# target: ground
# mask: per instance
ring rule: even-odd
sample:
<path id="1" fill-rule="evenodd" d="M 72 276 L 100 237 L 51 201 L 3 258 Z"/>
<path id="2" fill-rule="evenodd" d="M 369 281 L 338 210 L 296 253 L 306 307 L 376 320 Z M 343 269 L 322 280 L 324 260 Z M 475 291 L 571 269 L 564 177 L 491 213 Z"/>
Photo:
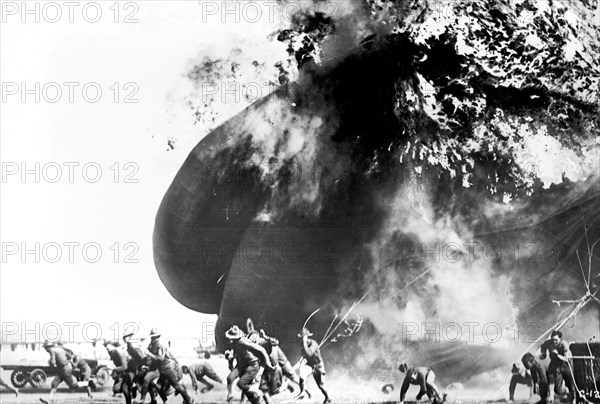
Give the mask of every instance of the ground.
<path id="1" fill-rule="evenodd" d="M 374 372 L 369 380 L 358 380 L 355 376 L 340 370 L 330 369 L 327 374 L 325 382 L 334 403 L 397 403 L 402 376 L 399 372 L 389 371 Z M 508 397 L 508 391 L 497 391 L 497 385 L 476 389 L 465 389 L 460 383 L 443 390 L 448 392 L 448 402 L 468 404 L 494 402 L 490 397 Z M 55 396 L 55 403 L 125 403 L 124 397 L 112 397 L 112 379 L 109 379 L 107 385 L 97 390 L 92 400 L 88 399 L 84 390 L 70 391 L 63 384 Z M 33 403 L 40 404 L 39 397 L 47 397 L 52 377 L 49 377 L 43 388 L 35 389 L 28 385 L 20 390 L 19 398 L 4 388 L 0 388 L 0 404 L 12 404 Z M 225 385 L 216 385 L 212 391 L 205 393 L 194 393 L 189 376 L 184 376 L 184 384 L 194 399 L 196 403 L 225 403 L 227 393 Z M 313 395 L 311 399 L 296 400 L 298 404 L 314 404 L 323 402 L 323 397 L 310 377 L 306 385 Z M 210 360 L 217 372 L 224 380 L 228 372 L 227 363 L 223 358 L 215 356 Z M 293 396 L 287 390 L 272 398 L 273 404 L 290 404 L 294 401 Z M 528 396 L 528 389 L 523 386 L 517 386 L 516 399 L 525 400 Z M 396 388 L 389 394 L 385 394 L 381 390 L 386 383 L 392 383 Z M 416 386 L 412 386 L 407 395 L 407 399 L 414 399 L 419 390 Z M 4 381 L 10 383 L 10 371 L 1 370 L 0 375 Z M 191 364 L 200 360 L 196 358 L 185 358 L 180 361 L 181 364 Z M 182 403 L 181 397 L 169 396 L 169 403 Z M 234 386 L 235 403 L 239 403 L 240 391 Z M 534 396 L 533 402 L 537 401 L 537 396 Z M 406 404 L 413 404 L 414 402 L 406 401 Z"/>
<path id="2" fill-rule="evenodd" d="M 56 396 L 56 403 L 117 403 L 121 404 L 125 402 L 122 397 L 112 397 L 111 382 L 107 386 L 95 392 L 92 400 L 88 399 L 84 391 L 71 392 L 66 388 L 60 389 Z M 40 404 L 39 397 L 47 397 L 50 388 L 34 389 L 28 386 L 20 391 L 19 397 L 15 397 L 12 393 L 3 388 L 0 392 L 0 404 L 18 404 L 33 403 Z M 378 404 L 391 403 L 397 404 L 398 396 L 397 390 L 388 395 L 381 393 L 374 393 L 372 400 L 361 400 L 353 399 L 351 394 L 346 391 L 339 391 L 330 387 L 330 392 L 335 402 L 351 403 L 356 402 L 366 403 L 371 402 L 377 402 Z M 225 403 L 226 391 L 226 386 L 217 386 L 211 391 L 207 393 L 194 393 L 190 384 L 187 380 L 185 384 L 196 403 Z M 313 384 L 309 388 L 313 394 L 312 399 L 299 400 L 297 404 L 314 404 L 322 402 L 322 396 Z M 293 402 L 292 396 L 286 392 L 273 398 L 273 404 L 289 404 Z M 470 404 L 488 402 L 490 403 L 494 401 L 482 401 L 464 398 L 450 401 L 450 403 L 459 403 Z M 183 399 L 179 397 L 169 396 L 169 403 L 181 403 Z M 238 403 L 240 395 L 239 390 L 235 389 L 235 403 Z M 414 402 L 407 401 L 406 404 L 414 404 Z M 382 387 L 373 385 L 373 391 L 377 387 Z"/>

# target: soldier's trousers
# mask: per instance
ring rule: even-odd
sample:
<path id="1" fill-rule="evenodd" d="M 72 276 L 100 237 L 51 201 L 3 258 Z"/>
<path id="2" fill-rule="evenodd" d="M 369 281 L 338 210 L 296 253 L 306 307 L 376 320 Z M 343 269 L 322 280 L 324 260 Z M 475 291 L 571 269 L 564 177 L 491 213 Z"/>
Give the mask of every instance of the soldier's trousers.
<path id="1" fill-rule="evenodd" d="M 261 401 L 261 395 L 257 392 L 252 390 L 251 386 L 254 380 L 257 376 L 259 372 L 260 368 L 258 361 L 249 364 L 243 368 L 238 368 L 239 374 L 238 386 L 246 396 L 252 404 L 259 404 Z"/>
<path id="2" fill-rule="evenodd" d="M 531 377 L 529 373 L 525 373 L 525 375 L 523 375 L 519 373 L 515 373 L 511 378 L 509 388 L 509 396 L 510 400 L 514 400 L 514 395 L 516 388 L 517 384 L 523 384 L 528 386 L 531 387 L 533 383 Z"/>
<path id="3" fill-rule="evenodd" d="M 547 372 L 548 384 L 554 384 L 554 391 L 556 394 L 560 394 L 564 393 L 564 389 L 568 389 L 571 393 L 573 391 L 572 386 L 572 377 L 570 369 L 568 364 L 564 362 L 560 361 L 560 363 L 554 362 L 551 361 L 548 368 Z"/>
<path id="4" fill-rule="evenodd" d="M 165 381 L 167 386 L 169 385 L 173 387 L 183 398 L 185 403 L 187 404 L 191 402 L 191 400 L 184 386 L 180 383 L 181 377 L 180 370 L 173 368 L 162 368 L 158 371 L 160 372 L 160 377 Z"/>
<path id="5" fill-rule="evenodd" d="M 58 368 L 58 374 L 51 383 L 51 388 L 57 388 L 60 383 L 64 381 L 68 385 L 70 389 L 77 389 L 78 387 L 77 379 L 75 377 L 72 372 L 72 368 L 70 364 L 68 364 Z"/>

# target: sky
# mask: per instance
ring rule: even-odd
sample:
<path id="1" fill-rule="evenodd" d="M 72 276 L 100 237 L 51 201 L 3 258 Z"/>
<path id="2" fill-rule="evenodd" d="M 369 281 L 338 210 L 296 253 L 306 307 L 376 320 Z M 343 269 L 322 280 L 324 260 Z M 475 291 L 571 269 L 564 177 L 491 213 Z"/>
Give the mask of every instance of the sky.
<path id="1" fill-rule="evenodd" d="M 127 328 L 146 335 L 154 325 L 171 337 L 198 337 L 210 334 L 216 316 L 196 313 L 175 302 L 160 282 L 152 260 L 152 234 L 155 215 L 163 195 L 192 147 L 200 140 L 207 130 L 196 126 L 183 98 L 195 89 L 184 76 L 193 62 L 204 56 L 226 57 L 235 46 L 241 46 L 247 55 L 264 61 L 284 56 L 282 45 L 264 38 L 282 21 L 270 10 L 235 9 L 231 15 L 222 14 L 221 2 L 173 1 L 101 2 L 77 2 L 72 10 L 61 2 L 26 2 L 30 13 L 26 13 L 21 2 L 2 2 L 2 23 L 0 29 L 2 100 L 0 107 L 0 157 L 2 164 L 0 211 L 2 257 L 0 263 L 0 314 L 3 338 L 44 339 L 58 333 L 54 324 L 58 324 L 63 337 L 78 340 L 96 336 L 99 324 L 102 337 L 110 337 Z M 223 119 L 249 105 L 246 101 L 222 100 Z M 177 147 L 171 151 L 167 145 L 168 138 L 175 138 Z"/>

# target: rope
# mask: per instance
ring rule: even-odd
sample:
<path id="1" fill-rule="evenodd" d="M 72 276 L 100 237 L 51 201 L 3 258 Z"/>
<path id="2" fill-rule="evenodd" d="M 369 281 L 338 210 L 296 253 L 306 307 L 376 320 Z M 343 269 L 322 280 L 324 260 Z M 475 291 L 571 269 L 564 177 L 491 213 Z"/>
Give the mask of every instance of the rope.
<path id="1" fill-rule="evenodd" d="M 554 330 L 559 330 L 573 317 L 591 300 L 597 292 L 590 296 L 589 292 L 579 300 L 579 302 L 573 310 L 566 318 L 562 320 L 557 322 L 543 333 L 532 343 L 531 343 L 521 355 L 522 356 L 526 353 L 551 331 Z M 506 389 L 510 382 L 510 379 L 507 378 L 503 384 L 495 394 L 496 396 Z"/>
<path id="2" fill-rule="evenodd" d="M 574 375 L 574 371 L 570 362 L 567 359 L 567 363 L 568 365 L 570 370 L 573 383 L 574 386 L 577 392 L 581 391 L 580 390 L 576 383 Z M 584 396 L 585 397 L 581 397 L 584 401 L 591 404 L 591 402 Z M 593 368 L 593 361 L 592 363 L 592 370 Z"/>
<path id="3" fill-rule="evenodd" d="M 359 300 L 354 302 L 340 321 L 330 332 L 325 335 L 323 339 L 319 345 L 319 347 L 323 346 L 327 341 L 339 327 L 339 326 L 345 322 L 352 311 L 361 304 L 371 291 L 372 285 L 363 295 Z M 429 267 L 408 283 L 397 291 L 401 292 L 410 286 L 425 275 L 432 269 Z M 393 264 L 398 260 L 394 260 L 379 269 L 378 272 L 383 269 Z"/>

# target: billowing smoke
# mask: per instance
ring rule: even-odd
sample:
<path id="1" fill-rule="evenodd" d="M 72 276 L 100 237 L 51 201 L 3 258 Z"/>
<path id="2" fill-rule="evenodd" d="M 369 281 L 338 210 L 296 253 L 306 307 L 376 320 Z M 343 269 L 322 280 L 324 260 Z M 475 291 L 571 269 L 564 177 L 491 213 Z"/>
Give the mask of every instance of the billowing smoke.
<path id="1" fill-rule="evenodd" d="M 459 374 L 481 384 L 498 378 L 489 371 L 516 361 L 527 344 L 522 335 L 536 338 L 554 324 L 561 309 L 552 300 L 578 299 L 586 292 L 577 262 L 577 253 L 584 254 L 585 236 L 598 237 L 598 167 L 597 71 L 587 66 L 589 55 L 598 46 L 598 35 L 585 26 L 579 38 L 574 38 L 573 24 L 583 24 L 586 8 L 523 2 L 512 8 L 504 1 L 438 3 L 366 1 L 302 2 L 304 8 L 291 20 L 272 27 L 281 45 L 269 61 L 257 61 L 241 48 L 219 58 L 200 56 L 187 75 L 199 92 L 211 79 L 263 81 L 274 84 L 273 91 L 215 129 L 193 151 L 169 194 L 157 225 L 159 271 L 172 294 L 189 307 L 219 314 L 220 328 L 252 316 L 257 323 L 290 321 L 297 328 L 311 311 L 322 307 L 313 327 L 325 332 L 331 322 L 341 325 L 323 341 L 326 359 L 352 364 L 358 373 L 375 368 L 389 375 L 401 360 L 434 367 L 447 382 Z M 239 262 L 228 257 L 198 270 L 202 258 L 193 244 L 225 238 L 236 252 L 252 243 L 307 245 L 317 251 L 306 262 L 290 261 L 273 251 L 270 261 Z M 193 95 L 188 100 L 199 125 L 212 129 L 225 119 L 226 112 L 212 115 L 214 103 Z M 208 160 L 218 168 L 208 179 L 195 177 L 197 167 Z M 551 69 L 566 53 L 576 68 Z M 314 11 L 335 8 L 340 11 L 335 16 Z M 588 72 L 589 83 L 582 87 L 582 72 Z M 255 299 L 268 289 L 269 297 Z M 509 57 L 501 49 L 512 49 Z"/>

